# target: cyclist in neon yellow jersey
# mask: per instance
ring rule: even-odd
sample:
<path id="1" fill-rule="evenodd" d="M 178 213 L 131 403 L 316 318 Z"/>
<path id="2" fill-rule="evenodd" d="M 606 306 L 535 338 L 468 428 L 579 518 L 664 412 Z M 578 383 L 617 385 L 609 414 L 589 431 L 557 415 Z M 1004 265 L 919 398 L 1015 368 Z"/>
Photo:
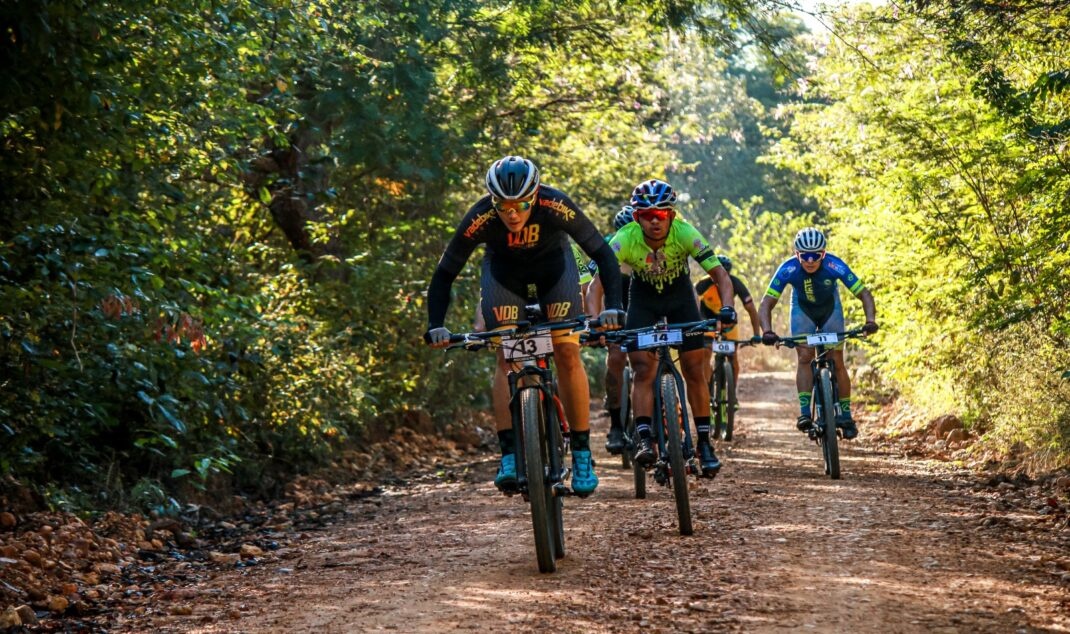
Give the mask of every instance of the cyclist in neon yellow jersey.
<path id="1" fill-rule="evenodd" d="M 639 184 L 633 192 L 631 200 L 635 222 L 625 225 L 609 243 L 619 262 L 631 269 L 631 283 L 625 328 L 632 329 L 652 326 L 663 316 L 672 324 L 700 320 L 696 296 L 690 280 L 688 260 L 693 257 L 717 284 L 722 302 L 718 317 L 726 327 L 737 322 L 731 281 L 705 238 L 691 225 L 675 216 L 676 194 L 668 183 L 653 179 Z M 721 466 L 710 441 L 710 409 L 706 371 L 704 332 L 686 333 L 681 348 L 680 360 L 686 385 L 687 396 L 695 421 L 698 438 L 697 449 L 704 477 L 714 477 Z M 628 353 L 634 373 L 632 401 L 636 416 L 637 446 L 635 461 L 644 466 L 652 464 L 656 459 L 652 436 L 653 387 L 656 364 L 655 355 L 647 351 L 632 351 Z"/>
<path id="2" fill-rule="evenodd" d="M 819 332 L 841 332 L 845 329 L 843 311 L 839 296 L 838 282 L 842 282 L 862 303 L 866 321 L 862 329 L 867 334 L 874 334 L 878 329 L 873 296 L 843 260 L 826 252 L 827 241 L 824 233 L 812 226 L 798 231 L 793 244 L 796 255 L 781 264 L 771 280 L 758 311 L 765 345 L 774 345 L 778 337 L 771 327 L 771 312 L 788 286 L 793 288 L 791 304 L 791 335 L 811 334 Z M 836 426 L 842 429 L 844 439 L 854 439 L 859 432 L 850 412 L 851 383 L 845 364 L 842 346 L 830 353 L 834 362 L 839 398 Z M 810 416 L 811 393 L 814 385 L 809 363 L 815 356 L 814 348 L 797 346 L 797 375 L 796 380 L 801 413 L 797 420 L 797 429 L 808 434 L 814 423 Z"/>

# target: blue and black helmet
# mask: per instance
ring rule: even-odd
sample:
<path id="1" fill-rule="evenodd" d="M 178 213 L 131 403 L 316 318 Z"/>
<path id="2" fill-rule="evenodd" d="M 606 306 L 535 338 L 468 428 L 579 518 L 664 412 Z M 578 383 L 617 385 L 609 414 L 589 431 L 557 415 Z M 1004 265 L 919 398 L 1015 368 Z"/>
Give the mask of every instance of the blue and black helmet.
<path id="1" fill-rule="evenodd" d="M 493 197 L 503 200 L 514 200 L 527 198 L 534 194 L 540 183 L 539 171 L 532 161 L 519 156 L 506 156 L 493 163 L 486 174 L 486 186 L 489 192 Z"/>
<path id="2" fill-rule="evenodd" d="M 612 224 L 615 231 L 618 231 L 626 225 L 630 223 L 635 219 L 633 218 L 634 208 L 629 205 L 625 205 L 616 213 L 612 219 Z"/>
<path id="3" fill-rule="evenodd" d="M 728 256 L 724 255 L 718 255 L 717 257 L 725 271 L 730 273 L 732 269 L 732 261 Z"/>
<path id="4" fill-rule="evenodd" d="M 673 209 L 677 198 L 676 194 L 671 185 L 661 180 L 651 179 L 636 186 L 632 193 L 631 204 L 636 210 L 643 209 Z"/>
<path id="5" fill-rule="evenodd" d="M 813 227 L 808 227 L 801 230 L 797 233 L 793 242 L 794 249 L 799 252 L 816 252 L 825 251 L 827 244 L 826 237 L 823 232 Z"/>

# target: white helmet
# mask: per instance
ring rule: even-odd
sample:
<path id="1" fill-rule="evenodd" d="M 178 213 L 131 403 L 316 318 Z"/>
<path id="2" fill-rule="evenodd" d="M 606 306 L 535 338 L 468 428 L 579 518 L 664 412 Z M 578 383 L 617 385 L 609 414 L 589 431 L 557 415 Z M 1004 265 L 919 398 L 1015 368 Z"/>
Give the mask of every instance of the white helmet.
<path id="1" fill-rule="evenodd" d="M 519 156 L 506 156 L 492 164 L 486 175 L 486 186 L 490 194 L 498 199 L 507 200 L 525 199 L 533 195 L 540 183 L 539 171 L 532 161 Z"/>
<path id="2" fill-rule="evenodd" d="M 825 235 L 819 230 L 813 227 L 808 227 L 799 231 L 796 235 L 794 241 L 794 249 L 799 252 L 817 252 L 825 250 L 827 245 L 827 241 Z"/>

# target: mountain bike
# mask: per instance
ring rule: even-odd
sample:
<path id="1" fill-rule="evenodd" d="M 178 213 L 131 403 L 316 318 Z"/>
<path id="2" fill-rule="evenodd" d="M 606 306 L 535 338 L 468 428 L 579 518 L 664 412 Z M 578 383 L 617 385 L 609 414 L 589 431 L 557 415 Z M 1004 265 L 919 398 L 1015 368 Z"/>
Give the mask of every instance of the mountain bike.
<path id="1" fill-rule="evenodd" d="M 753 341 L 737 341 L 724 338 L 723 333 L 718 333 L 717 338 L 712 341 L 712 349 L 714 354 L 713 367 L 709 382 L 709 390 L 714 437 L 729 442 L 733 440 L 735 421 L 735 412 L 738 406 L 737 393 L 737 380 L 730 357 L 735 355 L 739 347 L 753 345 Z"/>
<path id="2" fill-rule="evenodd" d="M 568 448 L 568 427 L 554 381 L 551 362 L 553 351 L 550 333 L 561 330 L 577 330 L 586 327 L 583 320 L 537 323 L 541 315 L 528 306 L 530 321 L 520 322 L 513 328 L 489 332 L 455 334 L 451 336 L 449 349 L 463 348 L 469 350 L 500 347 L 511 368 L 508 379 L 513 430 L 520 446 L 516 453 L 517 467 L 517 487 L 506 494 L 520 493 L 530 505 L 537 561 L 540 572 L 547 573 L 556 571 L 556 560 L 565 556 L 565 548 L 562 509 L 564 496 L 575 495 L 565 484 L 570 470 L 563 465 Z"/>
<path id="3" fill-rule="evenodd" d="M 864 337 L 861 328 L 838 333 L 818 333 L 781 338 L 776 344 L 791 348 L 802 346 L 814 347 L 816 354 L 810 364 L 813 377 L 813 391 L 811 401 L 811 420 L 815 423 L 809 432 L 809 438 L 821 446 L 826 474 L 832 479 L 840 479 L 841 475 L 839 448 L 840 433 L 836 425 L 835 419 L 838 408 L 839 395 L 835 377 L 835 364 L 829 353 L 840 343 L 852 338 Z"/>
<path id="4" fill-rule="evenodd" d="M 682 343 L 684 333 L 716 328 L 717 319 L 677 324 L 667 324 L 664 319 L 652 328 L 613 331 L 600 334 L 609 342 L 622 343 L 630 350 L 649 350 L 655 352 L 657 357 L 654 386 L 654 405 L 652 425 L 655 431 L 658 450 L 658 458 L 652 468 L 654 481 L 664 486 L 671 484 L 678 517 L 679 530 L 682 535 L 691 535 L 693 530 L 686 474 L 701 474 L 690 431 L 683 378 L 672 361 L 670 354 L 671 347 Z M 645 497 L 645 473 L 643 483 L 643 496 L 639 496 L 639 480 L 637 475 L 637 497 Z M 633 461 L 634 468 L 643 469 Z"/>

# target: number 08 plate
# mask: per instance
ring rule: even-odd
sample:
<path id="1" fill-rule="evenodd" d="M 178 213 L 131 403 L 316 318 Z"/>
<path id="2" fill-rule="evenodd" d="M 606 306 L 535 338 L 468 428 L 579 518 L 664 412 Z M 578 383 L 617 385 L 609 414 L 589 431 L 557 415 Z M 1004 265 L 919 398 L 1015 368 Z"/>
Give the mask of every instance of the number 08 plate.
<path id="1" fill-rule="evenodd" d="M 637 349 L 646 349 L 666 345 L 674 345 L 682 343 L 682 331 L 677 329 L 672 330 L 656 331 L 637 334 Z"/>
<path id="2" fill-rule="evenodd" d="M 736 349 L 736 343 L 733 341 L 713 341 L 713 351 L 719 354 L 730 355 L 735 353 Z"/>
<path id="3" fill-rule="evenodd" d="M 528 336 L 514 337 L 502 337 L 501 346 L 506 359 L 512 361 L 521 361 L 551 354 L 553 350 L 550 332 L 545 332 Z"/>

